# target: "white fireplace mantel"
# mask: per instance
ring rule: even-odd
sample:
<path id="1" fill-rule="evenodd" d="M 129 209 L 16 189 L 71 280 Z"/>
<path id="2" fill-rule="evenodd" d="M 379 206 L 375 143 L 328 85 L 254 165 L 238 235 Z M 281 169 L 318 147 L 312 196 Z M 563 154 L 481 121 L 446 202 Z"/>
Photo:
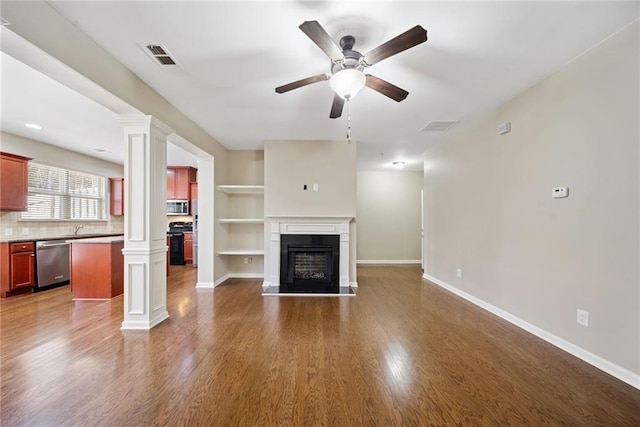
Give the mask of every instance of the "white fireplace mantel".
<path id="1" fill-rule="evenodd" d="M 350 223 L 354 217 L 317 217 L 303 216 L 299 217 L 267 216 L 266 220 L 270 227 L 268 250 L 270 251 L 270 261 L 266 267 L 264 287 L 278 287 L 280 283 L 280 248 L 282 234 L 340 235 L 339 283 L 339 287 L 350 287 L 349 270 L 350 262 Z"/>

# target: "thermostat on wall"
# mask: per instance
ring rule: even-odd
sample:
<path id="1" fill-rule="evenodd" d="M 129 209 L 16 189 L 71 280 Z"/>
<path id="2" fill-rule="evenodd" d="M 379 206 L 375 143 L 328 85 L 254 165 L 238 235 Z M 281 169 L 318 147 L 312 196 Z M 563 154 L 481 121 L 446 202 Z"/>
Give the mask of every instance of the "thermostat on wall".
<path id="1" fill-rule="evenodd" d="M 555 198 L 563 198 L 568 197 L 568 187 L 557 187 L 552 190 L 552 197 Z"/>

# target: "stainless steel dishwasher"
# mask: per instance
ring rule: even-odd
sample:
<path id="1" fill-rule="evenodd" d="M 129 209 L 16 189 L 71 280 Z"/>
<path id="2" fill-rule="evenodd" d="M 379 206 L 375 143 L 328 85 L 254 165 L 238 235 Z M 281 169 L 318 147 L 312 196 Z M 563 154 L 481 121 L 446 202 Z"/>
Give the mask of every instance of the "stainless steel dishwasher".
<path id="1" fill-rule="evenodd" d="M 49 241 L 42 241 L 36 242 L 36 271 L 37 277 L 35 289 L 51 285 L 69 281 L 70 279 L 70 244 L 64 240 L 53 240 Z"/>

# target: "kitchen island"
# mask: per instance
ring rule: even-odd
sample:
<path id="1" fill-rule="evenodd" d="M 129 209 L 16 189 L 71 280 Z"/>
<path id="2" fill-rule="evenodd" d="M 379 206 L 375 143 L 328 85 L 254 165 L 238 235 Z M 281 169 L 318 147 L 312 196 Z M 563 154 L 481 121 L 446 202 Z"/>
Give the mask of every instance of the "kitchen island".
<path id="1" fill-rule="evenodd" d="M 124 285 L 124 260 L 122 252 L 124 245 L 124 237 L 119 235 L 114 237 L 106 237 L 71 240 L 67 241 L 71 244 L 70 256 L 71 260 L 71 275 L 70 280 L 71 290 L 74 296 L 73 300 L 100 299 L 109 299 L 122 294 Z"/>

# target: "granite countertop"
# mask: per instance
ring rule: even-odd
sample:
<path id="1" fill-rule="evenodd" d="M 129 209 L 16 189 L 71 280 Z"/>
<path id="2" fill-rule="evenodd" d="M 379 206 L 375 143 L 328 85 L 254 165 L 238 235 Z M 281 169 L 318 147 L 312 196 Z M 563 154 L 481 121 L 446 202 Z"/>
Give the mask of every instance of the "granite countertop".
<path id="1" fill-rule="evenodd" d="M 68 240 L 69 243 L 76 244 L 107 244 L 123 242 L 125 237 L 121 235 L 119 236 L 112 236 L 102 237 L 88 238 L 76 239 Z"/>
<path id="2" fill-rule="evenodd" d="M 101 237 L 114 237 L 119 236 L 123 238 L 123 233 L 104 233 L 102 234 L 81 234 L 76 236 L 74 235 L 64 235 L 48 237 L 34 237 L 24 236 L 12 238 L 8 238 L 0 239 L 0 243 L 13 243 L 30 242 L 41 241 L 62 240 L 66 240 L 87 239 Z"/>

